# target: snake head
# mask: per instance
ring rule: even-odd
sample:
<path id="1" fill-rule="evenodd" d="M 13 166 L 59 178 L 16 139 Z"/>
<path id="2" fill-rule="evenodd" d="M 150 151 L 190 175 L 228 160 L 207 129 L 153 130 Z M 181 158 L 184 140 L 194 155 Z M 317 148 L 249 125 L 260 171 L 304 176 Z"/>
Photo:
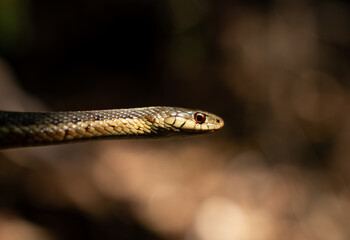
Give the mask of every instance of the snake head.
<path id="1" fill-rule="evenodd" d="M 211 113 L 199 110 L 194 110 L 182 108 L 175 108 L 168 112 L 168 117 L 164 118 L 165 123 L 173 127 L 174 128 L 184 132 L 195 133 L 209 133 L 218 130 L 224 126 L 224 122 L 223 119 Z"/>

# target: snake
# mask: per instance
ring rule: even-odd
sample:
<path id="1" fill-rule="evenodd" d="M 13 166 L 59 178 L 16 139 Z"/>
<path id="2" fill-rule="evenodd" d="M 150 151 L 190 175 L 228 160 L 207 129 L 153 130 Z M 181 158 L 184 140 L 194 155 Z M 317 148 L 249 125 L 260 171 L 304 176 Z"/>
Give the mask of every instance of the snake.
<path id="1" fill-rule="evenodd" d="M 101 110 L 79 111 L 37 112 L 20 112 L 0 111 L 0 149 L 23 147 L 38 146 L 78 142 L 92 140 L 104 139 L 141 138 L 158 138 L 176 136 L 188 136 L 215 132 L 223 127 L 224 123 L 223 119 L 209 112 L 176 107 L 159 106 L 149 107 Z"/>

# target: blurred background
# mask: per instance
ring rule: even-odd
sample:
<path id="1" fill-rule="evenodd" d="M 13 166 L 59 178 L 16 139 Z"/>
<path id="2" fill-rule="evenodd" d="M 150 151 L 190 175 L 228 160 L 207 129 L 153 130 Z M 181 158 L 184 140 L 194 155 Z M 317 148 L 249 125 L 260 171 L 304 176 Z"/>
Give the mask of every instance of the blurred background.
<path id="1" fill-rule="evenodd" d="M 346 1 L 334 0 L 215 1 L 201 0 L 117 0 L 83 1 L 0 0 L 0 109 L 16 111 L 75 110 L 99 109 L 165 105 L 203 109 L 219 115 L 225 119 L 225 128 L 214 135 L 189 138 L 162 140 L 102 141 L 59 146 L 5 150 L 0 152 L 0 239 L 42 240 L 75 239 L 256 240 L 294 239 L 345 240 L 350 238 L 350 120 L 350 6 Z"/>

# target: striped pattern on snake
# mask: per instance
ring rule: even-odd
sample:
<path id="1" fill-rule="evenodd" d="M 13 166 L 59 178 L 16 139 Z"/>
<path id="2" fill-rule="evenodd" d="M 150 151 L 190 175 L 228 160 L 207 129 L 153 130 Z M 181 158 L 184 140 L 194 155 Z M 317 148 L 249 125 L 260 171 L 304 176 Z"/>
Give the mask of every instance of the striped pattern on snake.
<path id="1" fill-rule="evenodd" d="M 224 126 L 223 120 L 219 117 L 215 115 L 204 111 L 173 107 L 145 107 L 143 108 L 115 109 L 111 110 L 81 111 L 57 112 L 14 112 L 0 111 L 0 149 L 19 147 L 47 145 L 57 144 L 99 139 L 114 138 L 151 138 L 175 136 L 195 135 L 214 132 Z"/>

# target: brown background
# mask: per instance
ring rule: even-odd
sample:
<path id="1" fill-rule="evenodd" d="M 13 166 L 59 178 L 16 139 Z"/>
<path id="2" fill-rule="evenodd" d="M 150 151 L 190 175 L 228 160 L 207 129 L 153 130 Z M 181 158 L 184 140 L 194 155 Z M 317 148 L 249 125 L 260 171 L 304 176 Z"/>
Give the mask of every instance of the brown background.
<path id="1" fill-rule="evenodd" d="M 164 105 L 197 108 L 213 112 L 224 118 L 225 126 L 223 130 L 211 136 L 151 141 L 107 141 L 61 146 L 8 150 L 0 152 L 0 239 L 193 239 L 198 240 L 225 239 L 332 239 L 350 239 L 350 189 L 349 132 L 350 22 L 349 5 L 344 1 L 242 1 L 166 0 L 40 1 L 0 0 L 0 108 L 4 110 L 33 111 L 38 110 L 79 110 Z"/>

